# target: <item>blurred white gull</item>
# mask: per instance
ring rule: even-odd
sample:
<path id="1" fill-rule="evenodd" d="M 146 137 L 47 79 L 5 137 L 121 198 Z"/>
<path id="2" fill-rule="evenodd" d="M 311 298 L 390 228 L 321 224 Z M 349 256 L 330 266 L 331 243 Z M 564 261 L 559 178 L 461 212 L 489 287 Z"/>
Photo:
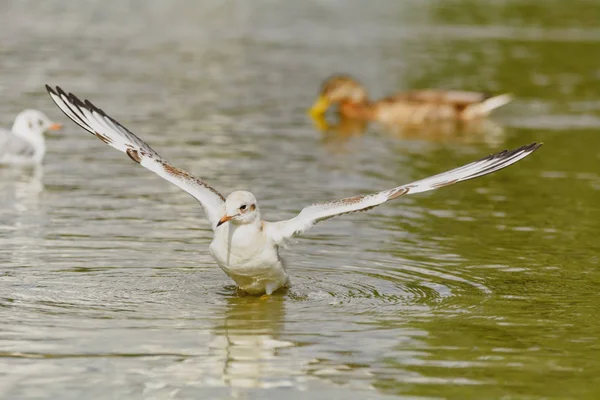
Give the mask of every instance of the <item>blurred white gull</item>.
<path id="1" fill-rule="evenodd" d="M 510 151 L 505 150 L 458 168 L 421 180 L 377 193 L 306 206 L 295 218 L 278 222 L 267 222 L 262 220 L 255 195 L 247 191 L 235 191 L 225 198 L 205 182 L 170 164 L 138 137 L 87 100 L 83 102 L 71 93 L 67 94 L 58 86 L 55 90 L 46 85 L 51 98 L 66 115 L 81 127 L 93 134 L 110 146 L 126 154 L 134 161 L 187 192 L 199 201 L 214 231 L 214 236 L 209 252 L 226 274 L 236 282 L 240 289 L 251 294 L 270 294 L 276 290 L 289 284 L 289 279 L 279 252 L 279 247 L 292 237 L 305 232 L 318 222 L 343 214 L 367 210 L 403 195 L 428 191 L 495 172 L 521 160 L 539 148 L 541 144 L 535 143 Z"/>
<path id="2" fill-rule="evenodd" d="M 61 129 L 62 125 L 51 121 L 45 114 L 37 110 L 27 109 L 18 114 L 13 124 L 11 131 L 5 130 L 0 128 L 0 164 L 5 164 L 28 165 L 41 163 L 45 155 L 46 149 L 44 134 L 48 131 L 55 131 Z"/>

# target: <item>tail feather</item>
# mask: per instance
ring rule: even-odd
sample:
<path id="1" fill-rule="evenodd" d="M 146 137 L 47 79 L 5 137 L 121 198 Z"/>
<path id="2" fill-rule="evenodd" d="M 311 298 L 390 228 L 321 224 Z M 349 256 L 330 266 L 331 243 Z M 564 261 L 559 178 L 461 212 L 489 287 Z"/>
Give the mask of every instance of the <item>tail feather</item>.
<path id="1" fill-rule="evenodd" d="M 507 93 L 487 98 L 480 103 L 472 104 L 466 107 L 462 114 L 464 119 L 469 119 L 483 117 L 487 116 L 491 111 L 504 105 L 508 103 L 512 100 L 512 95 Z"/>

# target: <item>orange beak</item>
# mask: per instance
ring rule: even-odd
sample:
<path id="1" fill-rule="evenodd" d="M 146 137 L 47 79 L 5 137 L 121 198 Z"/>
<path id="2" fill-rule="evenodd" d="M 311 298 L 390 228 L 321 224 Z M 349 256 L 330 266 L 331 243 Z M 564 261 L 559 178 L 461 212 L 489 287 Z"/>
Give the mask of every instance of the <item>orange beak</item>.
<path id="1" fill-rule="evenodd" d="M 48 127 L 47 130 L 52 131 L 57 131 L 62 129 L 63 125 L 59 123 L 54 123 Z"/>
<path id="2" fill-rule="evenodd" d="M 221 226 L 224 223 L 229 221 L 234 218 L 232 216 L 224 215 L 219 221 L 217 225 L 217 227 Z"/>

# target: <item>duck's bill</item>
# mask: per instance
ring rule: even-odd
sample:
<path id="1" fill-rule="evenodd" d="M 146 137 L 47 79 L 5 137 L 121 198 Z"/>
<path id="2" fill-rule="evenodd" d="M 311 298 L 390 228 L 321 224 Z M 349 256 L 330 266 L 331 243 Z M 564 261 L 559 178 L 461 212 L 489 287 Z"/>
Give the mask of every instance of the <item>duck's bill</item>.
<path id="1" fill-rule="evenodd" d="M 326 112 L 329 107 L 329 101 L 323 96 L 319 96 L 319 97 L 313 105 L 309 111 L 310 116 L 317 116 L 322 115 Z"/>
<path id="2" fill-rule="evenodd" d="M 331 127 L 327 121 L 324 114 L 323 113 L 319 114 L 314 113 L 316 114 L 311 113 L 310 116 L 316 129 L 323 132 L 327 131 L 331 129 Z"/>
<path id="3" fill-rule="evenodd" d="M 62 129 L 63 128 L 63 124 L 58 123 L 54 123 L 47 128 L 50 131 L 58 131 Z"/>

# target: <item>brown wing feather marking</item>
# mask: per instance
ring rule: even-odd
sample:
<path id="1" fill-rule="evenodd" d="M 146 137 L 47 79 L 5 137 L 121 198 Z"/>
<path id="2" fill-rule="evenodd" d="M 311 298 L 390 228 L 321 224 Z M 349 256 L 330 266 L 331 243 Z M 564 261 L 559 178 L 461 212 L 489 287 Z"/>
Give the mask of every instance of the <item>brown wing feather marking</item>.
<path id="1" fill-rule="evenodd" d="M 340 206 L 347 206 L 359 203 L 364 200 L 366 196 L 355 196 L 342 199 L 334 202 L 326 203 L 318 203 L 312 204 L 315 206 L 325 206 L 328 208 L 334 208 Z M 322 221 L 338 216 L 358 212 L 362 212 L 367 211 L 375 207 L 376 205 L 371 206 L 356 210 L 352 210 L 321 218 L 318 220 Z"/>
<path id="2" fill-rule="evenodd" d="M 134 161 L 139 164 L 141 161 L 142 160 L 138 151 L 134 149 L 127 149 L 126 152 L 127 155 Z"/>
<path id="3" fill-rule="evenodd" d="M 442 187 L 451 185 L 459 181 L 456 179 L 452 179 L 454 180 L 446 181 L 434 184 L 431 185 L 432 188 L 440 188 Z"/>
<path id="4" fill-rule="evenodd" d="M 185 171 L 173 166 L 166 162 L 162 161 L 159 163 L 161 163 L 166 171 L 170 174 L 176 176 L 187 178 L 193 178 L 190 174 Z"/>
<path id="5" fill-rule="evenodd" d="M 171 165 L 167 162 L 162 160 L 158 160 L 158 161 L 168 173 L 172 175 L 177 177 L 181 177 L 186 179 L 191 180 L 206 188 L 212 192 L 217 195 L 225 202 L 225 198 L 218 192 L 203 181 L 197 178 L 185 171 Z"/>
<path id="6" fill-rule="evenodd" d="M 410 188 L 411 187 L 403 187 L 394 192 L 393 192 L 389 195 L 388 196 L 388 200 L 391 200 L 401 196 L 409 192 Z"/>
<path id="7" fill-rule="evenodd" d="M 352 196 L 354 197 L 350 197 L 338 200 L 333 202 L 315 203 L 314 202 L 313 206 L 324 206 L 328 208 L 337 207 L 343 205 L 350 205 L 355 204 L 363 200 L 365 196 Z"/>
<path id="8" fill-rule="evenodd" d="M 112 139 L 105 135 L 98 132 L 94 132 L 95 136 L 99 138 L 99 139 L 105 143 L 110 145 L 110 144 L 114 142 Z"/>
<path id="9" fill-rule="evenodd" d="M 351 205 L 354 204 L 361 202 L 364 198 L 366 196 L 355 196 L 346 198 L 340 200 L 335 203 L 336 205 L 339 204 Z"/>

